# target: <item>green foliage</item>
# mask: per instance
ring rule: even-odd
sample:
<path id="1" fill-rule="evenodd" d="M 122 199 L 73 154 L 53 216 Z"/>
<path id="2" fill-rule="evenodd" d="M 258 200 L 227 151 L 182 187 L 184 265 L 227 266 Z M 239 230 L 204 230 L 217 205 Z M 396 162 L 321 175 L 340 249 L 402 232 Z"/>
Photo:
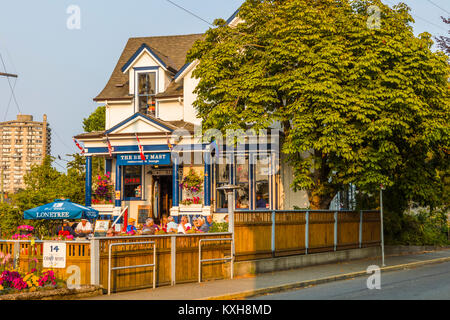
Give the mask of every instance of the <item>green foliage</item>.
<path id="1" fill-rule="evenodd" d="M 106 108 L 105 106 L 99 106 L 94 112 L 90 114 L 88 118 L 83 118 L 83 130 L 86 132 L 103 131 L 105 130 Z M 104 169 L 104 161 L 103 157 L 93 157 L 92 162 L 92 167 L 93 177 L 98 174 L 103 173 Z"/>
<path id="2" fill-rule="evenodd" d="M 200 80 L 195 91 L 197 98 L 194 105 L 202 121 L 203 129 L 265 129 L 276 121 L 282 124 L 285 136 L 282 148 L 294 169 L 293 190 L 305 189 L 308 193 L 312 209 L 327 208 L 336 191 L 352 182 L 358 189 L 373 194 L 382 182 L 388 189 L 394 186 L 404 199 L 437 205 L 442 202 L 443 172 L 448 172 L 450 107 L 448 79 L 449 69 L 446 56 L 442 52 L 432 53 L 432 41 L 428 32 L 415 37 L 410 24 L 414 22 L 405 3 L 390 8 L 378 0 L 282 0 L 247 0 L 240 9 L 239 16 L 243 22 L 232 28 L 222 20 L 215 20 L 216 28 L 209 29 L 204 39 L 197 41 L 188 55 L 188 61 L 199 61 L 193 75 Z M 368 29 L 368 8 L 373 4 L 381 9 L 381 28 Z"/>
<path id="3" fill-rule="evenodd" d="M 67 174 L 62 173 L 52 167 L 53 157 L 47 156 L 44 160 L 41 165 L 33 165 L 30 172 L 24 176 L 24 180 L 26 187 L 13 196 L 13 204 L 20 212 L 20 216 L 14 216 L 18 225 L 22 223 L 23 219 L 23 211 L 52 202 L 56 199 L 64 198 L 76 203 L 84 203 L 84 158 L 75 153 L 74 160 L 68 163 L 68 167 Z M 32 220 L 26 222 L 35 227 L 35 233 L 38 237 L 47 236 L 51 232 L 58 222 L 51 220 Z"/>
<path id="4" fill-rule="evenodd" d="M 213 233 L 228 232 L 228 224 L 227 222 L 223 222 L 219 223 L 220 222 L 214 222 L 211 226 L 208 232 Z"/>
<path id="5" fill-rule="evenodd" d="M 20 210 L 12 205 L 5 203 L 0 204 L 0 238 L 6 239 L 12 237 L 10 236 L 16 232 L 18 226 L 21 225 L 21 221 L 23 221 L 22 216 Z"/>
<path id="6" fill-rule="evenodd" d="M 102 131 L 105 130 L 105 122 L 106 112 L 105 114 L 106 107 L 104 106 L 100 106 L 92 113 L 91 113 L 89 117 L 83 119 L 83 130 L 86 132 Z"/>
<path id="7" fill-rule="evenodd" d="M 447 218 L 444 211 L 435 211 L 431 213 L 422 210 L 415 214 L 398 214 L 387 211 L 384 216 L 385 234 L 385 238 L 386 244 L 397 245 L 445 245 L 449 244 L 448 237 L 448 229 Z"/>

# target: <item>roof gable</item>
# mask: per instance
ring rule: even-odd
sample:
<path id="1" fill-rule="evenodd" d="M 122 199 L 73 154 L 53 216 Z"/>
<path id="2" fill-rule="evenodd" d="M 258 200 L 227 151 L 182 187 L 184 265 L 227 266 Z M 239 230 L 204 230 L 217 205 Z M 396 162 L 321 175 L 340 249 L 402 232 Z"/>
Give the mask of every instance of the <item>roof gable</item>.
<path id="1" fill-rule="evenodd" d="M 128 118 L 106 131 L 105 130 L 105 134 L 122 134 L 126 133 L 131 134 L 139 132 L 140 133 L 170 133 L 176 129 L 176 127 L 170 124 L 150 116 L 144 115 L 140 113 L 135 113 L 134 115 Z"/>
<path id="2" fill-rule="evenodd" d="M 167 70 L 170 68 L 148 45 L 144 44 L 142 44 L 139 48 L 133 55 L 125 64 L 121 69 L 121 70 L 124 74 L 140 56 L 146 52 L 147 53 L 154 59 L 156 63 L 160 65 L 163 68 Z"/>
<path id="3" fill-rule="evenodd" d="M 128 74 L 122 72 L 122 69 L 144 45 L 149 48 L 155 57 L 156 57 L 169 68 L 175 71 L 179 70 L 185 64 L 187 51 L 191 48 L 195 41 L 201 38 L 204 34 L 191 34 L 189 35 L 165 36 L 151 37 L 130 38 L 127 43 L 105 87 L 94 100 L 96 101 L 120 99 L 129 99 L 129 79 Z M 140 54 L 138 53 L 135 59 Z"/>

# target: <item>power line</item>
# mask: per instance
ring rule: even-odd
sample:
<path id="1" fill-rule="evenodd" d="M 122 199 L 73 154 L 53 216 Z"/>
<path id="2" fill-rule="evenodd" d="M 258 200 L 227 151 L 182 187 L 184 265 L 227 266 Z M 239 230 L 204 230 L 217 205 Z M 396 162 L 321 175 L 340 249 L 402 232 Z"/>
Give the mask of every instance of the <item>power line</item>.
<path id="1" fill-rule="evenodd" d="M 197 15 L 189 10 L 177 4 L 170 0 L 166 0 L 166 1 L 175 6 L 179 8 L 193 16 L 197 18 L 211 26 L 214 26 L 210 22 Z"/>
<path id="2" fill-rule="evenodd" d="M 427 1 L 436 7 L 440 9 L 448 14 L 450 14 L 450 12 L 436 4 L 432 1 L 431 0 L 427 0 Z"/>
<path id="3" fill-rule="evenodd" d="M 59 166 L 63 169 L 65 170 L 68 169 L 64 167 L 56 161 L 56 158 L 55 161 L 53 163 Z"/>
<path id="4" fill-rule="evenodd" d="M 68 150 L 74 151 L 73 150 L 73 148 L 69 147 L 64 141 L 58 134 L 54 128 L 52 128 L 52 131 L 64 146 L 68 148 Z"/>
<path id="5" fill-rule="evenodd" d="M 20 114 L 21 112 L 21 111 L 15 95 L 14 92 L 14 90 L 11 84 L 9 77 L 7 77 L 7 80 L 12 94 L 18 110 L 19 112 Z M 3 67 L 5 71 L 5 73 L 7 72 L 5 64 L 2 56 L 0 52 L 0 57 Z"/>
<path id="6" fill-rule="evenodd" d="M 447 30 L 441 26 L 438 25 L 434 23 L 429 21 L 426 19 L 419 16 L 415 14 L 411 13 L 412 16 L 421 20 L 430 24 L 447 32 L 449 30 Z M 388 0 L 384 0 L 389 3 L 393 6 L 397 5 L 396 4 Z"/>
<path id="7" fill-rule="evenodd" d="M 12 94 L 11 94 L 9 99 L 5 114 L 4 119 L 5 122 L 7 117 L 7 116 L 11 102 L 13 97 Z M 13 88 L 14 90 L 17 82 L 17 79 L 15 79 L 13 86 Z"/>

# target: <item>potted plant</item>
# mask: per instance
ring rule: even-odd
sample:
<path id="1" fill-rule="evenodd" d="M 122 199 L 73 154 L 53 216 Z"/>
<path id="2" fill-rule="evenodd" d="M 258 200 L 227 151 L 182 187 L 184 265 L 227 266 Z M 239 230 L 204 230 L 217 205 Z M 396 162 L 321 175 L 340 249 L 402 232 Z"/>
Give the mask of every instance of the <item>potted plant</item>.
<path id="1" fill-rule="evenodd" d="M 203 177 L 199 174 L 191 167 L 187 175 L 184 176 L 179 186 L 183 189 L 183 198 L 181 204 L 185 206 L 197 205 L 201 206 L 202 202 L 201 196 L 203 187 Z"/>

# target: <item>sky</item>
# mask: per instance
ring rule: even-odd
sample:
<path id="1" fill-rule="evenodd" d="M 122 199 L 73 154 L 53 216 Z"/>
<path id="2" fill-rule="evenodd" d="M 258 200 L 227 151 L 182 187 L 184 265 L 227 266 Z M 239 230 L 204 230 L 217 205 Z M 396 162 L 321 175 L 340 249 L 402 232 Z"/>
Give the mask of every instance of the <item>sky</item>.
<path id="1" fill-rule="evenodd" d="M 17 0 L 0 3 L 0 50 L 7 72 L 19 74 L 18 79 L 0 77 L 0 122 L 15 119 L 19 111 L 23 114 L 31 114 L 36 121 L 42 121 L 43 114 L 47 115 L 52 130 L 51 153 L 54 157 L 60 156 L 64 159 L 70 159 L 65 155 L 79 152 L 72 140 L 73 136 L 83 132 L 82 121 L 99 105 L 92 100 L 105 86 L 129 37 L 204 33 L 210 26 L 201 19 L 212 22 L 216 18 L 229 18 L 244 0 L 129 0 L 125 1 L 111 0 Z M 416 21 L 414 28 L 415 35 L 426 31 L 435 36 L 445 35 L 448 28 L 441 20 L 440 16 L 450 17 L 450 2 L 446 0 L 404 0 L 411 8 L 411 12 Z M 74 12 L 69 10 L 73 4 L 80 9 L 80 20 L 79 29 L 72 19 Z M 197 18 L 170 3 L 171 1 L 203 18 Z M 55 167 L 63 172 L 65 162 L 57 159 Z M 400 2 L 395 0 L 382 0 L 389 5 Z M 0 60 L 0 72 L 5 72 L 3 65 Z M 11 87 L 14 87 L 15 100 L 11 93 Z"/>

